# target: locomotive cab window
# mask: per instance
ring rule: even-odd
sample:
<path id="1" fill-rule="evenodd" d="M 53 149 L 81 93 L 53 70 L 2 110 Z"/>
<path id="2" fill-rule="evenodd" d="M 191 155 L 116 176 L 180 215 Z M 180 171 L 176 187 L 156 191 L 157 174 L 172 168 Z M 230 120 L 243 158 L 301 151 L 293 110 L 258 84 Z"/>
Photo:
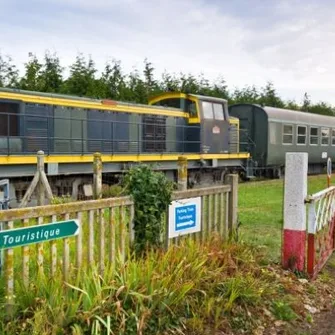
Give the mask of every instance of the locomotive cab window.
<path id="1" fill-rule="evenodd" d="M 195 102 L 190 100 L 186 100 L 185 103 L 186 101 L 186 106 L 185 111 L 190 114 L 191 117 L 196 117 L 197 115 L 196 103 Z"/>
<path id="2" fill-rule="evenodd" d="M 224 109 L 223 105 L 219 103 L 215 103 L 204 101 L 202 101 L 202 107 L 204 118 L 207 119 L 224 120 Z"/>
<path id="3" fill-rule="evenodd" d="M 223 106 L 222 104 L 214 103 L 213 102 L 214 113 L 215 119 L 218 120 L 224 120 L 224 115 Z"/>
<path id="4" fill-rule="evenodd" d="M 297 126 L 297 145 L 306 145 L 307 129 L 307 127 L 305 126 Z"/>
<path id="5" fill-rule="evenodd" d="M 335 146 L 335 129 L 332 129 L 331 138 L 331 142 L 332 146 Z"/>
<path id="6" fill-rule="evenodd" d="M 319 140 L 319 129 L 315 127 L 311 127 L 310 130 L 310 145 L 318 145 L 319 141 L 318 138 Z"/>
<path id="7" fill-rule="evenodd" d="M 322 128 L 321 131 L 321 145 L 325 146 L 329 145 L 329 138 L 330 132 L 329 128 Z"/>
<path id="8" fill-rule="evenodd" d="M 213 119 L 213 110 L 212 103 L 204 101 L 202 103 L 203 114 L 205 119 Z"/>
<path id="9" fill-rule="evenodd" d="M 291 125 L 283 125 L 283 144 L 293 144 L 293 126 Z"/>

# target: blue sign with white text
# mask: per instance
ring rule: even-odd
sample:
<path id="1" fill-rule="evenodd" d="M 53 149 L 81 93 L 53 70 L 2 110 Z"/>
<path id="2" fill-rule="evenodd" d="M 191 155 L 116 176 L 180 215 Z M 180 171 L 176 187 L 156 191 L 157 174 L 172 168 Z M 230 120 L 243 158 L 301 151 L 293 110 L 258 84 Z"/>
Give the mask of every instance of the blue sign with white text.
<path id="1" fill-rule="evenodd" d="M 196 205 L 194 204 L 190 204 L 192 205 L 187 205 L 175 208 L 175 231 L 179 231 L 195 227 L 196 225 Z"/>

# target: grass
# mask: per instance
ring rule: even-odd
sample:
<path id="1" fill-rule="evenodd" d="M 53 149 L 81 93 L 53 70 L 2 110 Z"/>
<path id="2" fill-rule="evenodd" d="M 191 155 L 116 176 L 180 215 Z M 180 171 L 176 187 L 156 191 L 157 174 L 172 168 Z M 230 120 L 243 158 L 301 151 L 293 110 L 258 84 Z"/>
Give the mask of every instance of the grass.
<path id="1" fill-rule="evenodd" d="M 9 321 L 0 315 L 0 334 L 29 334 L 33 333 L 37 335 L 52 334 L 107 334 L 109 329 L 115 334 L 204 334 L 208 329 L 215 330 L 233 328 L 251 329 L 258 322 L 247 314 L 259 307 L 263 301 L 271 297 L 274 291 L 272 283 L 274 278 L 273 274 L 260 272 L 253 254 L 247 246 L 225 243 L 218 238 L 214 238 L 201 246 L 192 240 L 183 241 L 179 246 L 172 246 L 167 252 L 157 251 L 148 252 L 147 257 L 138 259 L 130 258 L 124 263 L 120 261 L 114 269 L 109 268 L 100 276 L 95 269 L 80 274 L 73 284 L 65 283 L 58 277 L 50 279 L 41 276 L 27 290 L 22 286 L 18 286 L 16 312 L 14 321 Z"/>
<path id="2" fill-rule="evenodd" d="M 246 242 L 263 249 L 266 254 L 269 262 L 278 262 L 280 259 L 280 252 L 283 223 L 283 203 L 284 180 L 259 181 L 239 184 L 239 201 L 238 216 L 241 223 L 240 230 L 240 238 Z M 308 180 L 308 194 L 312 194 L 327 187 L 327 180 L 325 175 L 310 176 Z"/>

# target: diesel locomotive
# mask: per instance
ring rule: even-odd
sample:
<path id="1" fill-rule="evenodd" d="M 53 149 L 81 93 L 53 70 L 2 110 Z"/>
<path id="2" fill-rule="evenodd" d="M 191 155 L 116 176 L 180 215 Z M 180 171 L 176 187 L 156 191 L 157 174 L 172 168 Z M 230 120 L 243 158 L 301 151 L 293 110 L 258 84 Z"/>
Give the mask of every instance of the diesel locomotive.
<path id="1" fill-rule="evenodd" d="M 43 149 L 45 155 L 45 170 L 54 195 L 58 196 L 68 194 L 75 199 L 88 199 L 91 195 L 93 153 L 98 152 L 102 153 L 103 169 L 103 182 L 108 184 L 117 182 L 118 178 L 135 163 L 154 163 L 155 169 L 164 171 L 169 178 L 176 180 L 178 156 L 185 156 L 188 161 L 189 187 L 197 187 L 205 184 L 222 183 L 226 173 L 235 172 L 245 173 L 251 153 L 240 150 L 239 135 L 239 119 L 229 115 L 228 102 L 223 99 L 191 94 L 167 92 L 152 98 L 148 105 L 134 104 L 116 101 L 92 99 L 64 95 L 34 92 L 11 89 L 0 89 L 0 179 L 6 178 L 10 180 L 10 190 L 11 206 L 16 207 L 24 195 L 36 170 L 36 152 Z"/>

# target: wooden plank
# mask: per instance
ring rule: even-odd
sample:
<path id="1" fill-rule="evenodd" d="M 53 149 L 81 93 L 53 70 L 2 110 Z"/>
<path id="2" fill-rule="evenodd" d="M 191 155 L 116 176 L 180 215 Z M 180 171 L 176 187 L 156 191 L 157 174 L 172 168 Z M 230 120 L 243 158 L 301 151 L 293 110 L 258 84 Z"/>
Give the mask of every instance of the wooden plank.
<path id="1" fill-rule="evenodd" d="M 68 281 L 69 277 L 69 273 L 70 257 L 70 245 L 69 238 L 64 238 L 63 241 L 63 277 L 65 281 Z M 70 216 L 68 212 L 66 215 L 65 213 L 65 220 L 69 220 Z"/>
<path id="2" fill-rule="evenodd" d="M 42 275 L 44 271 L 43 267 L 44 259 L 43 243 L 38 243 L 37 246 L 37 260 L 38 270 Z M 43 224 L 44 218 L 42 217 L 38 217 L 38 225 L 42 225 Z"/>
<path id="3" fill-rule="evenodd" d="M 22 247 L 22 255 L 23 261 L 22 266 L 23 282 L 25 287 L 28 288 L 29 284 L 29 264 L 30 250 L 29 246 L 26 246 Z M 24 227 L 28 227 L 29 225 L 29 221 L 30 220 L 27 219 L 23 220 L 23 225 Z"/>
<path id="4" fill-rule="evenodd" d="M 6 310 L 9 315 L 13 314 L 14 296 L 14 250 L 12 249 L 6 249 L 5 252 L 5 260 L 6 292 Z M 7 229 L 9 230 L 14 228 L 13 221 L 9 221 L 7 224 Z"/>
<path id="5" fill-rule="evenodd" d="M 127 206 L 133 204 L 131 197 L 125 196 L 127 197 L 112 198 L 84 201 L 53 205 L 23 208 L 0 211 L 0 221 L 9 221 L 19 219 L 26 219 L 38 217 L 43 216 L 60 215 L 70 213 L 75 213 L 81 211 L 86 211 L 99 209 L 104 208 Z"/>
<path id="6" fill-rule="evenodd" d="M 214 204 L 213 205 L 213 232 L 218 232 L 219 230 L 218 224 L 219 225 L 218 208 L 219 194 L 214 194 L 213 197 Z"/>
<path id="7" fill-rule="evenodd" d="M 121 258 L 124 263 L 125 259 L 125 247 L 126 231 L 124 207 L 122 205 L 119 210 L 120 220 L 120 240 L 121 238 L 120 244 Z"/>
<path id="8" fill-rule="evenodd" d="M 78 270 L 80 270 L 82 262 L 82 243 L 83 231 L 82 233 L 83 226 L 82 221 L 83 217 L 83 213 L 82 212 L 78 212 L 77 215 L 79 226 L 79 233 L 76 237 L 76 265 Z"/>
<path id="9" fill-rule="evenodd" d="M 213 217 L 212 212 L 213 206 L 213 195 L 211 194 L 212 195 L 208 195 L 208 200 L 207 213 L 207 239 L 211 236 L 213 227 Z"/>
<path id="10" fill-rule="evenodd" d="M 99 212 L 99 266 L 100 274 L 103 274 L 104 270 L 104 266 L 105 246 L 105 228 L 104 209 L 100 209 Z"/>
<path id="11" fill-rule="evenodd" d="M 116 255 L 116 233 L 115 212 L 115 208 L 111 208 L 110 211 L 110 254 L 109 259 L 110 257 L 110 261 L 112 264 L 113 268 L 115 267 Z"/>
<path id="12" fill-rule="evenodd" d="M 219 210 L 220 216 L 219 214 L 220 219 L 219 228 L 220 235 L 223 239 L 225 236 L 225 193 L 221 193 L 219 197 Z"/>
<path id="13" fill-rule="evenodd" d="M 226 192 L 230 192 L 232 186 L 228 185 L 223 185 L 221 186 L 216 186 L 203 188 L 187 190 L 185 191 L 179 191 L 173 192 L 172 196 L 172 200 L 177 200 L 184 199 L 201 196 L 224 193 Z"/>
<path id="14" fill-rule="evenodd" d="M 52 240 L 51 242 L 50 240 L 51 250 L 51 275 L 54 276 L 56 275 L 57 267 L 57 242 L 56 240 Z M 54 215 L 52 217 L 52 222 L 57 222 L 57 217 L 58 216 Z"/>
<path id="15" fill-rule="evenodd" d="M 91 210 L 89 212 L 89 228 L 88 247 L 88 261 L 89 265 L 93 265 L 94 261 L 94 212 L 95 211 Z"/>
<path id="16" fill-rule="evenodd" d="M 135 236 L 134 225 L 134 214 L 135 216 L 134 208 L 134 204 L 133 204 L 129 206 L 130 216 L 129 227 L 130 241 L 130 245 L 132 245 L 134 241 Z"/>

